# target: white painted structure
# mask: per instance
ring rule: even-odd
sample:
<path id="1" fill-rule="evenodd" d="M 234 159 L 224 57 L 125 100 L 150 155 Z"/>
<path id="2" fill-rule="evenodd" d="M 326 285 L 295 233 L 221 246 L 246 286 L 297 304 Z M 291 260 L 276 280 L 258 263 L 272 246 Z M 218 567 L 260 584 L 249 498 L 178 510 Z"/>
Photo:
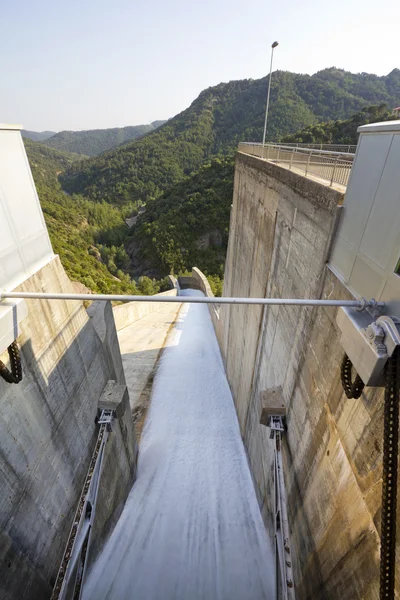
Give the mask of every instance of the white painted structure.
<path id="1" fill-rule="evenodd" d="M 358 129 L 360 136 L 344 202 L 343 212 L 329 265 L 342 282 L 356 295 L 389 302 L 392 313 L 400 316 L 400 133 L 400 121 L 392 121 L 362 126 Z"/>
<path id="2" fill-rule="evenodd" d="M 23 142 L 20 131 L 22 126 L 0 124 L 0 290 L 11 290 L 31 276 L 54 256 Z M 0 354 L 15 340 L 19 333 L 19 322 L 26 316 L 27 310 L 24 302 L 14 300 L 0 303 Z"/>
<path id="3" fill-rule="evenodd" d="M 34 273 L 54 256 L 35 186 L 20 131 L 22 126 L 0 124 L 0 288 L 9 290 L 20 284 Z"/>

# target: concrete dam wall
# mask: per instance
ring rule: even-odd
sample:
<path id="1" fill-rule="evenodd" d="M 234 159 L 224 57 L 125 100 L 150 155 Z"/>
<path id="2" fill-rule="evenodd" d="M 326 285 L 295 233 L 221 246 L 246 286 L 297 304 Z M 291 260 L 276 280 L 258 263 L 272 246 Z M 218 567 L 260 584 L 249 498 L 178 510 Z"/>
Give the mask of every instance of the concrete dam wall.
<path id="1" fill-rule="evenodd" d="M 118 392 L 117 413 L 107 444 L 89 560 L 93 561 L 104 541 L 115 525 L 134 480 L 137 450 L 116 332 L 111 307 L 108 303 L 96 323 L 89 318 L 81 302 L 74 301 L 28 300 L 28 315 L 21 324 L 21 334 L 17 340 L 21 348 L 23 379 L 17 386 L 0 379 L 0 474 L 2 490 L 0 508 L 0 561 L 1 566 L 0 597 L 4 600 L 49 598 L 55 581 L 97 437 L 98 427 L 95 422 L 99 406 L 110 389 Z M 71 294 L 73 288 L 61 265 L 59 258 L 55 257 L 17 288 L 23 291 L 55 291 Z M 6 352 L 0 358 L 7 364 L 8 357 Z"/>
<path id="2" fill-rule="evenodd" d="M 284 437 L 284 469 L 288 495 L 293 564 L 297 597 L 332 600 L 377 599 L 379 594 L 379 546 L 382 452 L 383 394 L 381 390 L 367 388 L 359 400 L 347 400 L 340 383 L 340 366 L 343 354 L 339 339 L 335 308 L 235 306 L 220 306 L 218 321 L 214 323 L 258 494 L 264 520 L 268 529 L 272 528 L 273 494 L 273 448 L 267 428 L 260 426 L 261 392 L 281 385 L 287 412 L 288 430 Z M 236 160 L 234 194 L 223 296 L 342 298 L 353 298 L 328 268 L 327 263 L 343 197 L 341 193 L 269 162 L 238 152 Z"/>

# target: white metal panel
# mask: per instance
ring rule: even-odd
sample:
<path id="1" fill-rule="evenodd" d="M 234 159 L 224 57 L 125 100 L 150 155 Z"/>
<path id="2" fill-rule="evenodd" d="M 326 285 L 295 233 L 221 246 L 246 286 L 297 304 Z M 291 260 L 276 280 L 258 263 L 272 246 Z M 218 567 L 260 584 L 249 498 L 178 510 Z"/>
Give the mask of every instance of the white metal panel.
<path id="1" fill-rule="evenodd" d="M 14 299 L 13 301 L 5 300 L 0 303 L 0 354 L 2 354 L 7 348 L 20 334 L 20 322 L 26 317 L 28 313 L 26 302 L 24 300 Z"/>
<path id="2" fill-rule="evenodd" d="M 8 126 L 0 125 L 0 288 L 11 289 L 31 275 L 42 265 L 53 256 L 53 252 L 23 143 L 19 126 Z"/>
<path id="3" fill-rule="evenodd" d="M 348 281 L 349 287 L 357 292 L 357 295 L 368 298 L 379 298 L 385 284 L 385 274 L 373 264 L 364 257 L 360 255 L 357 255 L 351 275 Z"/>
<path id="4" fill-rule="evenodd" d="M 371 208 L 374 201 L 382 173 L 388 154 L 393 135 L 376 136 L 362 135 L 360 140 L 345 197 L 342 217 L 337 236 L 343 237 L 353 248 L 358 248 L 365 230 Z"/>
<path id="5" fill-rule="evenodd" d="M 400 135 L 394 135 L 385 166 L 382 173 L 378 188 L 363 236 L 359 250 L 383 270 L 388 270 L 393 248 L 398 242 L 400 227 Z M 386 135 L 379 138 L 391 137 Z"/>
<path id="6" fill-rule="evenodd" d="M 394 273 L 400 254 L 400 121 L 363 126 L 359 128 L 360 138 L 344 203 L 343 213 L 336 237 L 330 262 L 331 268 L 355 295 L 373 297 L 379 300 L 389 301 L 396 315 L 400 317 L 398 310 L 400 301 L 400 277 Z"/>
<path id="7" fill-rule="evenodd" d="M 7 200 L 7 207 L 19 241 L 20 241 L 45 227 L 43 216 L 41 212 L 36 190 L 33 184 L 32 178 L 21 136 L 19 132 L 6 130 L 0 132 L 0 183 L 3 195 Z"/>

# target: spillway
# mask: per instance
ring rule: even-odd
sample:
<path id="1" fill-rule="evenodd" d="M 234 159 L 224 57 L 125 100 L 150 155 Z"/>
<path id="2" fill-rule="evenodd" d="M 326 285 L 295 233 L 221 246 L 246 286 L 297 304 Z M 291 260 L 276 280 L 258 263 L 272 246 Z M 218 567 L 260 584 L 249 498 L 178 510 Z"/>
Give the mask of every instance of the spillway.
<path id="1" fill-rule="evenodd" d="M 141 440 L 137 478 L 116 527 L 88 576 L 84 590 L 84 600 L 249 600 L 272 599 L 274 595 L 274 564 L 272 546 L 263 524 L 237 420 L 235 409 L 208 310 L 207 305 L 183 305 L 170 336 L 169 343 L 161 358 L 153 386 L 151 405 Z M 191 289 L 181 294 L 199 294 Z"/>

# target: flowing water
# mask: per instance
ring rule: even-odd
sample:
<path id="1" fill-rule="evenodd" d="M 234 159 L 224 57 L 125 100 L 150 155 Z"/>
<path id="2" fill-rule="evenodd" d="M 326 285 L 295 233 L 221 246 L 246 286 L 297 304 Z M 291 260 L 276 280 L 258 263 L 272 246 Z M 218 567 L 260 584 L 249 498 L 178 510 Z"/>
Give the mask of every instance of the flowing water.
<path id="1" fill-rule="evenodd" d="M 274 571 L 272 549 L 261 518 L 233 403 L 207 306 L 198 304 L 182 306 L 168 346 L 161 359 L 153 387 L 151 406 L 141 440 L 137 479 L 128 498 L 119 522 L 90 573 L 84 589 L 84 600 L 247 600 L 272 599 L 274 592 Z M 197 293 L 187 289 L 186 295 Z"/>

